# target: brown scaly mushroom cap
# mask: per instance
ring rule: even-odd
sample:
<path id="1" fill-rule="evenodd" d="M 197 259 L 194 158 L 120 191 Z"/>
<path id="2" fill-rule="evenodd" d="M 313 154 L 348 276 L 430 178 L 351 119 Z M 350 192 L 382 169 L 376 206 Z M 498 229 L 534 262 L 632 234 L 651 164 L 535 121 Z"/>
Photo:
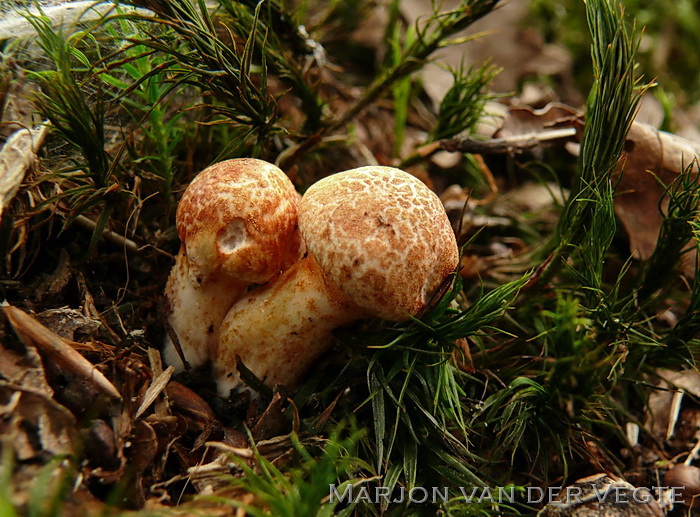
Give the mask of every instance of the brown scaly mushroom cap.
<path id="1" fill-rule="evenodd" d="M 296 228 L 298 195 L 288 177 L 276 166 L 261 160 L 247 158 L 230 160 L 213 165 L 201 173 L 191 182 L 178 206 L 176 218 L 178 233 L 183 244 L 188 261 L 195 272 L 206 276 L 215 272 L 220 272 L 247 283 L 263 283 L 278 274 L 283 260 L 280 250 L 284 249 Z"/>
<path id="2" fill-rule="evenodd" d="M 407 320 L 421 311 L 458 263 L 458 251 L 455 237 L 443 207 L 437 196 L 416 178 L 398 169 L 370 166 L 339 173 L 318 182 L 307 191 L 299 206 L 299 226 L 309 254 L 273 282 L 244 296 L 232 306 L 221 325 L 219 345 L 213 363 L 219 392 L 224 395 L 241 388 L 238 366 L 239 357 L 249 370 L 270 386 L 284 384 L 293 389 L 333 340 L 333 329 L 365 318 L 376 317 L 397 321 Z"/>
<path id="3" fill-rule="evenodd" d="M 299 207 L 299 227 L 309 251 L 317 260 L 327 279 L 341 290 L 345 297 L 373 315 L 387 320 L 400 321 L 418 313 L 427 303 L 446 277 L 457 266 L 458 252 L 455 237 L 441 201 L 424 183 L 406 172 L 391 167 L 367 166 L 332 175 L 311 186 L 303 197 Z"/>

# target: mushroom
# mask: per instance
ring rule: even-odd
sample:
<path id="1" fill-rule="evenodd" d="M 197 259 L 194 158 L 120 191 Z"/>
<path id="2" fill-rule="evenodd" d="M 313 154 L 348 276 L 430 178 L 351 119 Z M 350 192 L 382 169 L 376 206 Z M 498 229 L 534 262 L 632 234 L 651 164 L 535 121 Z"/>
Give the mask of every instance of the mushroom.
<path id="1" fill-rule="evenodd" d="M 274 282 L 241 298 L 226 315 L 221 328 L 219 348 L 213 363 L 219 391 L 225 395 L 241 384 L 237 367 L 237 355 L 245 366 L 269 386 L 282 384 L 295 388 L 304 374 L 331 343 L 333 329 L 361 319 L 376 317 L 394 321 L 404 321 L 418 314 L 428 303 L 458 262 L 458 250 L 455 237 L 442 204 L 436 195 L 420 181 L 408 173 L 391 167 L 368 166 L 332 175 L 310 186 L 299 206 L 299 228 L 309 253 Z"/>
<path id="2" fill-rule="evenodd" d="M 194 368 L 210 359 L 218 343 L 219 326 L 232 304 L 241 297 L 252 284 L 262 284 L 272 279 L 301 258 L 303 245 L 297 227 L 297 210 L 300 197 L 288 177 L 274 165 L 255 159 L 233 159 L 213 165 L 200 173 L 188 186 L 177 208 L 176 225 L 181 241 L 181 247 L 166 286 L 166 296 L 169 312 L 168 322 L 176 334 L 187 362 Z M 165 360 L 180 370 L 184 365 L 171 339 L 167 338 L 164 350 Z"/>

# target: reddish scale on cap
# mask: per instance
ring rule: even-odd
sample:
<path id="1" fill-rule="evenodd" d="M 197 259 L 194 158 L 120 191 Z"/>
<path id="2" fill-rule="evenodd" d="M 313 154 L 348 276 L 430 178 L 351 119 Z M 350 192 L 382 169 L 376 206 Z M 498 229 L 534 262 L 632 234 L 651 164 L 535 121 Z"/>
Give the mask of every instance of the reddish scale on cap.
<path id="1" fill-rule="evenodd" d="M 332 175 L 314 184 L 303 197 L 299 207 L 299 228 L 310 252 L 316 258 L 328 281 L 336 286 L 346 298 L 373 316 L 396 321 L 404 320 L 422 310 L 443 281 L 457 265 L 458 253 L 455 237 L 442 204 L 437 196 L 422 182 L 408 173 L 390 167 L 368 166 Z"/>
<path id="2" fill-rule="evenodd" d="M 188 260 L 197 274 L 206 277 L 217 272 L 236 277 L 240 282 L 253 283 L 266 282 L 280 271 L 280 265 L 283 258 L 280 253 L 292 239 L 296 227 L 298 194 L 285 174 L 272 164 L 256 159 L 234 159 L 213 165 L 199 174 L 192 182 L 183 196 L 177 210 L 177 227 Z"/>

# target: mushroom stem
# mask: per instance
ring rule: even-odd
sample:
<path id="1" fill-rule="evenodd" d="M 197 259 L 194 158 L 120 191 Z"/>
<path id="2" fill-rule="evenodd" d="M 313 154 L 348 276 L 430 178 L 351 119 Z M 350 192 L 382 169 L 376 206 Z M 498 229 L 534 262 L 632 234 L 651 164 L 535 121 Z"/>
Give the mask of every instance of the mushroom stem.
<path id="1" fill-rule="evenodd" d="M 224 274 L 215 274 L 205 279 L 197 276 L 187 259 L 183 247 L 178 254 L 166 286 L 166 299 L 169 306 L 170 324 L 177 334 L 179 340 L 186 345 L 186 359 L 190 366 L 196 367 L 206 362 L 213 355 L 219 340 L 219 328 L 231 305 L 245 293 L 248 284 L 227 278 Z M 163 355 L 166 363 L 175 366 L 178 371 L 184 368 L 181 357 L 168 336 L 163 351 Z M 178 311 L 172 308 L 178 306 Z"/>
<path id="2" fill-rule="evenodd" d="M 269 386 L 283 384 L 293 389 L 297 386 L 302 376 L 328 347 L 333 339 L 332 330 L 369 315 L 344 298 L 341 292 L 327 281 L 313 255 L 309 255 L 286 272 L 270 286 L 257 289 L 234 304 L 221 325 L 219 349 L 213 362 L 219 392 L 226 396 L 241 383 L 236 367 L 238 355 L 245 366 Z"/>

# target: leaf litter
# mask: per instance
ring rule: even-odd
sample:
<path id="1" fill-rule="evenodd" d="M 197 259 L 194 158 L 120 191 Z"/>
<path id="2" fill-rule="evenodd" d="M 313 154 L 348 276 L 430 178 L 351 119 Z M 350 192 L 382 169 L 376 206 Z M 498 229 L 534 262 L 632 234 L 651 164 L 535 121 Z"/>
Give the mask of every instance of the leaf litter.
<path id="1" fill-rule="evenodd" d="M 263 407 L 244 400 L 235 403 L 246 410 L 244 422 L 226 420 L 228 408 L 219 400 L 206 401 L 195 392 L 197 381 L 187 378 L 189 386 L 172 378 L 172 368 L 162 364 L 158 352 L 146 345 L 133 323 L 145 312 L 158 312 L 154 301 L 130 315 L 104 309 L 108 295 L 93 281 L 87 282 L 71 260 L 70 271 L 56 269 L 49 282 L 34 291 L 33 300 L 4 307 L 4 328 L 0 330 L 0 437 L 11 445 L 18 461 L 28 463 L 25 469 L 18 469 L 30 478 L 35 471 L 29 460 L 45 461 L 51 457 L 75 454 L 83 446 L 82 483 L 67 498 L 79 506 L 101 508 L 109 494 L 120 493 L 118 504 L 128 508 L 162 509 L 179 501 L 177 494 L 230 494 L 252 505 L 251 495 L 232 487 L 225 475 L 241 471 L 231 454 L 254 465 L 257 453 L 281 466 L 296 454 L 291 434 L 299 430 L 290 415 L 298 411 L 293 400 L 279 392 Z M 521 269 L 519 263 L 531 248 L 531 236 L 506 235 L 483 241 L 471 240 L 480 228 L 492 228 L 497 235 L 526 216 L 542 229 L 552 228 L 568 190 L 553 182 L 506 181 L 501 177 L 487 186 L 467 187 L 447 181 L 429 169 L 415 169 L 439 192 L 455 226 L 464 230 L 463 278 L 504 278 L 509 268 Z M 696 174 L 700 144 L 640 123 L 634 123 L 627 137 L 618 173 L 619 179 L 614 209 L 628 237 L 631 256 L 648 261 L 656 247 L 669 187 L 690 166 Z M 494 154 L 506 154 L 505 161 L 523 157 L 539 159 L 560 146 L 576 153 L 584 122 L 579 109 L 559 103 L 542 106 L 509 106 L 506 99 L 493 109 L 502 121 L 494 132 L 492 116 L 486 140 L 461 135 L 439 144 L 442 148 L 482 154 L 490 164 Z M 653 431 L 658 444 L 691 454 L 692 444 L 699 441 L 697 372 L 655 372 L 656 392 L 648 399 L 645 427 Z M 356 139 L 332 157 L 339 168 L 367 162 L 392 163 L 393 107 L 379 104 L 358 118 Z M 9 137 L 0 155 L 0 198 L 4 209 L 18 195 L 28 194 L 22 186 L 35 165 L 44 134 L 24 129 Z M 567 76 L 571 61 L 536 39 L 531 49 L 539 58 L 532 60 L 516 54 L 514 60 L 527 66 L 502 65 L 516 75 L 500 75 L 508 88 L 533 72 Z M 700 488 L 696 466 L 680 463 L 666 473 L 666 482 L 688 484 L 684 497 L 690 505 Z M 212 515 L 233 515 L 232 509 L 200 498 L 184 505 L 182 511 L 204 511 Z M 460 369 L 471 374 L 477 372 L 469 341 L 460 337 Z M 418 147 L 426 125 L 419 115 L 413 119 L 406 149 Z M 53 302 L 73 298 L 78 289 L 84 308 L 72 309 Z M 71 467 L 64 463 L 54 472 L 57 479 L 70 476 Z M 407 20 L 416 20 L 411 2 L 401 5 Z M 461 153 L 442 163 L 447 168 L 462 165 Z M 694 261 L 685 260 L 684 271 L 691 280 L 694 276 Z M 343 394 L 339 394 L 323 415 L 324 424 Z M 434 105 L 443 95 L 425 88 Z M 486 177 L 489 165 L 483 161 L 475 165 Z M 115 253 L 105 263 L 123 261 L 123 253 Z M 298 172 L 309 179 L 320 173 L 312 169 Z M 147 298 L 157 299 L 160 295 L 145 287 Z M 22 500 L 23 484 L 17 481 L 17 498 Z M 655 459 L 669 457 L 667 450 L 658 450 Z M 344 108 L 344 101 L 336 98 L 334 110 Z M 434 86 L 446 92 L 450 80 Z M 30 309 L 41 311 L 33 317 Z"/>

